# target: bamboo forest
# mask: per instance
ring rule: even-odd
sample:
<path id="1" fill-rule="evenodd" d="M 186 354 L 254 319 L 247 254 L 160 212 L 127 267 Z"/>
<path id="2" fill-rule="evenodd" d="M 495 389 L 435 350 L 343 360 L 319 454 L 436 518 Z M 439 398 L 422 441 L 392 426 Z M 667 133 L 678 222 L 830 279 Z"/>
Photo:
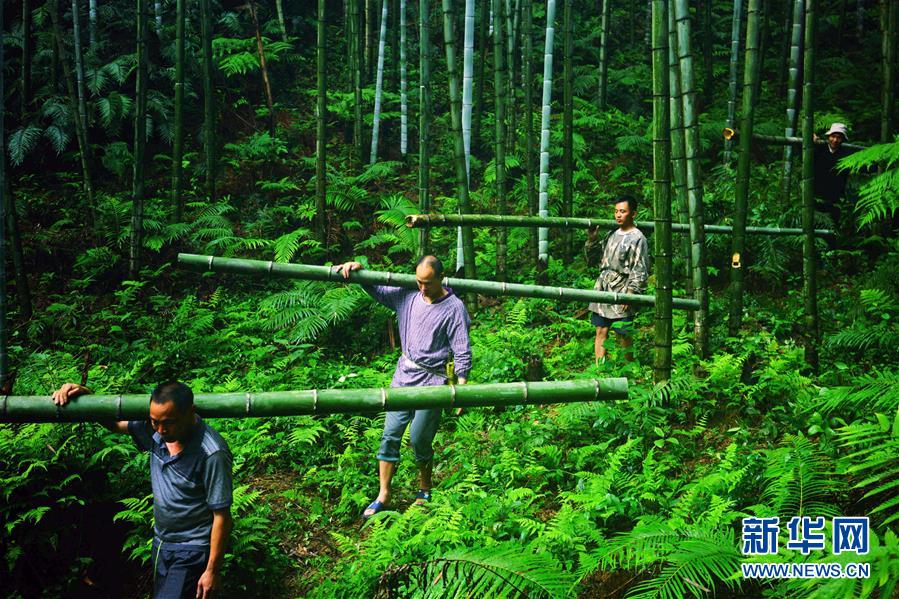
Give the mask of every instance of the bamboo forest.
<path id="1" fill-rule="evenodd" d="M 899 129 L 897 67 L 898 0 L 4 0 L 0 21 L 0 598 L 659 598 L 899 598 Z"/>

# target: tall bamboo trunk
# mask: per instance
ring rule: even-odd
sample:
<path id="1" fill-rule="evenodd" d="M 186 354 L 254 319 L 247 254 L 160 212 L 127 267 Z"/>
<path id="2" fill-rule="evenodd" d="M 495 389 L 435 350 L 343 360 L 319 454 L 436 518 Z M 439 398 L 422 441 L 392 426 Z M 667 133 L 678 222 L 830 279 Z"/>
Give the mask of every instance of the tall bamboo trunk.
<path id="1" fill-rule="evenodd" d="M 364 163 L 363 101 L 362 90 L 364 56 L 360 37 L 362 30 L 362 13 L 360 9 L 360 0 L 348 0 L 352 9 L 351 22 L 352 32 L 350 38 L 352 57 L 352 86 L 354 95 L 353 156 L 357 167 Z"/>
<path id="2" fill-rule="evenodd" d="M 160 0 L 155 0 L 154 3 L 155 25 L 155 31 L 158 37 L 161 35 L 162 25 L 162 5 Z"/>
<path id="3" fill-rule="evenodd" d="M 419 195 L 419 206 L 422 211 L 430 211 L 429 176 L 430 138 L 429 133 L 431 108 L 430 101 L 430 32 L 429 23 L 430 17 L 429 0 L 419 0 L 419 36 L 420 42 L 419 55 L 420 69 L 419 104 L 420 108 L 419 121 L 419 168 L 418 173 Z M 419 257 L 429 254 L 428 231 L 421 230 L 418 239 Z"/>
<path id="4" fill-rule="evenodd" d="M 733 0 L 733 8 L 731 48 L 729 67 L 729 89 L 727 123 L 727 127 L 734 128 L 735 122 L 737 95 L 737 81 L 739 57 L 741 25 L 742 0 Z M 731 154 L 732 144 L 730 140 L 725 140 L 724 162 L 729 165 L 732 157 Z"/>
<path id="5" fill-rule="evenodd" d="M 11 189 L 9 177 L 5 177 L 4 191 L 6 200 L 6 234 L 9 241 L 8 246 L 14 270 L 15 283 L 18 300 L 20 318 L 24 321 L 30 320 L 33 313 L 32 300 L 28 278 L 28 272 L 24 264 L 23 247 L 18 221 L 15 198 Z"/>
<path id="6" fill-rule="evenodd" d="M 318 0 L 317 39 L 317 99 L 316 116 L 317 120 L 316 141 L 316 210 L 315 223 L 316 233 L 323 246 L 327 247 L 326 216 L 326 186 L 327 182 L 326 167 L 327 78 L 326 63 L 326 0 Z"/>
<path id="7" fill-rule="evenodd" d="M 89 37 L 90 51 L 96 54 L 97 46 L 97 18 L 98 14 L 97 7 L 97 0 L 89 0 Z"/>
<path id="8" fill-rule="evenodd" d="M 143 238 L 143 221 L 145 186 L 145 164 L 147 93 L 147 31 L 146 0 L 137 0 L 136 31 L 137 46 L 136 59 L 134 144 L 133 154 L 134 158 L 132 194 L 131 232 L 129 259 L 129 275 L 131 279 L 137 279 L 140 268 L 140 257 Z"/>
<path id="9" fill-rule="evenodd" d="M 563 195 L 562 202 L 562 216 L 573 216 L 573 172 L 574 168 L 573 147 L 573 25 L 572 5 L 573 0 L 563 0 L 563 21 L 564 35 L 563 58 L 563 145 L 562 178 Z M 563 248 L 563 258 L 566 262 L 570 260 L 573 254 L 572 237 L 571 232 L 567 230 L 562 234 Z"/>
<path id="10" fill-rule="evenodd" d="M 734 214 L 734 233 L 732 242 L 731 281 L 731 298 L 729 324 L 729 335 L 733 337 L 737 336 L 742 325 L 743 307 L 743 287 L 746 237 L 746 226 L 751 168 L 751 157 L 750 153 L 751 135 L 754 125 L 754 114 L 756 102 L 755 92 L 759 75 L 758 53 L 759 49 L 759 0 L 749 0 L 747 19 L 743 91 L 742 121 L 741 128 L 743 134 L 740 138 Z"/>
<path id="11" fill-rule="evenodd" d="M 683 101 L 680 83 L 680 69 L 677 54 L 677 32 L 675 23 L 673 2 L 669 1 L 667 13 L 668 20 L 669 40 L 668 56 L 669 60 L 669 77 L 671 140 L 671 154 L 675 201 L 678 211 L 678 223 L 689 227 L 689 219 L 685 149 L 685 138 L 683 122 Z M 691 243 L 690 236 L 682 236 L 682 247 L 685 287 L 688 294 L 693 296 Z"/>
<path id="12" fill-rule="evenodd" d="M 276 121 L 270 77 L 268 71 L 263 42 L 255 4 L 253 0 L 248 0 L 246 5 L 251 16 L 254 28 L 254 33 L 256 41 L 257 51 L 263 83 L 263 88 L 266 100 L 268 111 L 268 128 L 270 137 L 275 137 Z"/>
<path id="13" fill-rule="evenodd" d="M 22 36 L 21 79 L 20 118 L 24 124 L 27 113 L 31 110 L 32 83 L 32 13 L 31 0 L 23 0 L 22 5 Z"/>
<path id="14" fill-rule="evenodd" d="M 607 102 L 607 84 L 608 62 L 608 46 L 609 42 L 608 29 L 610 21 L 610 8 L 611 0 L 602 0 L 601 24 L 601 28 L 599 52 L 599 73 L 598 96 L 598 104 L 600 110 L 605 110 Z"/>
<path id="15" fill-rule="evenodd" d="M 506 144 L 505 111 L 507 87 L 506 80 L 506 71 L 503 32 L 502 27 L 496 27 L 494 31 L 494 79 L 495 101 L 495 168 L 496 200 L 497 214 L 503 215 L 507 214 L 506 195 L 505 148 Z M 501 227 L 497 229 L 496 270 L 496 281 L 506 281 L 506 246 L 507 230 Z M 493 0 L 494 13 L 501 22 L 505 14 L 504 0 Z"/>
<path id="16" fill-rule="evenodd" d="M 697 92 L 695 87 L 689 14 L 687 0 L 675 0 L 676 20 L 678 31 L 678 52 L 680 68 L 685 134 L 685 154 L 687 165 L 687 186 L 691 231 L 693 278 L 694 295 L 699 302 L 700 307 L 694 314 L 695 348 L 698 355 L 702 357 L 707 355 L 708 335 L 707 315 L 708 311 L 708 295 L 706 279 L 704 219 L 703 208 L 703 192 L 699 160 L 700 146 L 700 138 L 696 105 Z"/>
<path id="17" fill-rule="evenodd" d="M 524 54 L 525 100 L 525 119 L 526 151 L 525 149 L 526 188 L 529 216 L 537 216 L 539 210 L 534 178 L 534 154 L 535 138 L 534 134 L 533 59 L 533 13 L 532 0 L 523 0 L 524 22 Z M 538 229 L 530 229 L 529 234 L 529 241 L 532 264 L 538 264 Z"/>
<path id="18" fill-rule="evenodd" d="M 790 54 L 792 41 L 791 37 L 792 27 L 792 3 L 787 2 L 783 11 L 784 25 L 783 23 L 782 49 L 780 55 L 778 71 L 778 80 L 777 91 L 778 95 L 786 95 L 789 71 Z M 843 7 L 845 9 L 845 0 Z"/>
<path id="19" fill-rule="evenodd" d="M 73 116 L 82 172 L 82 184 L 84 192 L 87 197 L 87 226 L 92 226 L 95 221 L 95 214 L 94 191 L 92 181 L 90 150 L 87 133 L 87 123 L 81 116 L 78 103 L 76 88 L 69 65 L 60 22 L 58 0 L 50 0 L 50 13 L 55 41 L 54 47 L 59 58 L 58 62 L 61 67 L 67 91 L 70 110 Z"/>
<path id="20" fill-rule="evenodd" d="M 802 223 L 806 233 L 803 239 L 803 263 L 806 342 L 805 353 L 806 360 L 814 371 L 818 369 L 818 353 L 819 331 L 817 303 L 817 290 L 816 255 L 814 233 L 814 187 L 813 144 L 814 126 L 813 85 L 814 75 L 816 19 L 815 0 L 805 0 L 804 60 L 803 65 L 804 77 L 802 103 L 803 115 L 802 126 L 803 148 L 802 166 L 803 170 L 802 193 L 803 204 Z"/>
<path id="21" fill-rule="evenodd" d="M 546 12 L 547 20 L 544 53 L 544 65 L 541 122 L 539 194 L 539 206 L 538 215 L 543 218 L 548 216 L 549 155 L 552 78 L 553 44 L 554 36 L 555 0 L 547 0 Z M 549 256 L 548 229 L 541 227 L 538 231 L 538 273 L 547 269 Z"/>
<path id="22" fill-rule="evenodd" d="M 702 39 L 703 61 L 703 95 L 705 107 L 711 105 L 714 92 L 713 63 L 714 32 L 712 24 L 712 0 L 701 0 L 700 8 L 702 12 L 702 22 L 703 32 Z"/>
<path id="23" fill-rule="evenodd" d="M 454 145 L 456 178 L 460 212 L 469 212 L 469 189 L 461 114 L 461 103 L 459 95 L 459 83 L 456 62 L 454 22 L 454 16 L 452 0 L 442 0 L 444 40 L 449 88 L 449 98 L 454 139 Z M 462 228 L 459 232 L 459 245 L 461 245 L 461 265 L 457 251 L 457 271 L 461 266 L 467 278 L 475 278 L 476 272 L 472 232 L 470 228 Z"/>
<path id="24" fill-rule="evenodd" d="M 204 119 L 203 132 L 205 163 L 205 186 L 209 201 L 216 201 L 216 159 L 215 136 L 215 106 L 213 78 L 214 74 L 212 58 L 212 16 L 210 4 L 210 0 L 200 0 L 201 20 L 201 32 L 203 75 L 204 105 Z"/>
<path id="25" fill-rule="evenodd" d="M 286 29 L 286 25 L 283 8 L 283 4 L 282 0 L 276 0 L 276 9 L 279 25 L 282 35 L 282 39 L 285 43 L 288 41 L 288 37 Z"/>
<path id="26" fill-rule="evenodd" d="M 405 158 L 408 151 L 408 113 L 407 90 L 406 47 L 406 0 L 399 0 L 399 53 L 401 116 L 400 145 L 401 155 Z"/>
<path id="27" fill-rule="evenodd" d="M 4 44 L 0 42 L 0 389 L 5 393 L 11 393 L 7 387 L 8 377 L 8 364 L 7 341 L 8 337 L 7 324 L 7 291 L 6 254 L 7 210 L 8 204 L 6 179 L 5 104 L 6 93 L 5 84 L 5 51 Z M 0 7 L 0 35 L 5 31 L 4 17 L 2 7 Z"/>
<path id="28" fill-rule="evenodd" d="M 78 4 L 78 0 L 72 0 L 73 42 L 73 48 L 75 67 L 76 86 L 78 97 L 78 106 L 79 114 L 86 137 L 90 124 L 87 114 L 87 96 L 84 75 L 84 61 L 81 41 L 80 8 Z"/>
<path id="29" fill-rule="evenodd" d="M 418 289 L 418 283 L 415 275 L 363 269 L 351 272 L 346 280 L 338 267 L 272 262 L 190 254 L 178 254 L 178 262 L 181 267 L 198 272 L 213 272 L 237 274 L 266 278 L 284 278 L 343 283 L 347 281 L 364 285 L 387 285 L 409 289 Z M 447 277 L 441 281 L 442 285 L 464 293 L 477 293 L 489 296 L 504 297 L 529 297 L 562 301 L 612 303 L 650 306 L 656 304 L 656 297 L 652 295 L 625 294 L 598 290 L 508 283 Z M 672 308 L 692 310 L 699 306 L 695 299 L 674 298 L 672 302 Z"/>
<path id="30" fill-rule="evenodd" d="M 481 0 L 478 24 L 478 41 L 477 45 L 479 59 L 475 63 L 474 106 L 472 117 L 472 136 L 471 147 L 476 156 L 480 152 L 481 146 L 480 141 L 482 117 L 486 110 L 484 99 L 485 68 L 488 54 L 488 29 L 490 10 L 490 0 Z"/>
<path id="31" fill-rule="evenodd" d="M 798 117 L 799 87 L 801 83 L 799 74 L 800 70 L 801 50 L 805 15 L 804 0 L 793 0 L 793 12 L 788 82 L 785 136 L 792 137 L 795 133 Z M 786 206 L 790 204 L 792 181 L 793 159 L 793 145 L 785 145 L 783 153 L 783 161 L 780 192 L 782 205 Z"/>
<path id="32" fill-rule="evenodd" d="M 174 134 L 172 156 L 172 190 L 173 222 L 180 222 L 183 217 L 184 202 L 182 196 L 183 174 L 183 167 L 184 121 L 183 116 L 185 41 L 185 0 L 176 0 L 176 32 L 175 65 L 174 100 Z"/>
<path id="33" fill-rule="evenodd" d="M 506 94 L 506 108 L 505 113 L 508 120 L 506 142 L 508 151 L 514 153 L 517 136 L 517 118 L 515 102 L 516 90 L 512 75 L 514 63 L 516 32 L 516 16 L 517 10 L 520 5 L 520 0 L 515 0 L 514 6 L 511 0 L 504 0 L 506 31 L 504 50 L 507 54 L 505 63 L 507 71 L 506 84 L 508 88 Z"/>
<path id="34" fill-rule="evenodd" d="M 384 63 L 387 22 L 387 0 L 382 0 L 377 66 L 375 97 L 373 120 L 372 134 L 369 164 L 375 164 L 377 161 L 377 156 L 382 96 Z"/>
<path id="35" fill-rule="evenodd" d="M 628 398 L 628 381 L 625 377 L 560 381 L 520 382 L 492 384 L 447 385 L 424 387 L 400 387 L 357 389 L 322 389 L 253 393 L 196 394 L 194 400 L 197 412 L 205 418 L 236 418 L 348 413 L 376 413 L 382 411 L 518 405 L 621 400 Z M 0 423 L 15 422 L 100 422 L 117 420 L 148 419 L 149 403 L 145 394 L 130 395 L 82 395 L 61 409 L 45 396 L 18 396 L 4 395 L 0 400 Z"/>
<path id="36" fill-rule="evenodd" d="M 882 99 L 881 129 L 880 140 L 884 143 L 892 142 L 896 91 L 896 63 L 897 41 L 897 19 L 899 19 L 899 7 L 896 0 L 881 0 L 882 4 L 882 74 L 883 78 Z"/>
<path id="37" fill-rule="evenodd" d="M 656 278 L 656 290 L 653 377 L 658 384 L 671 378 L 672 328 L 672 262 L 670 168 L 670 145 L 669 134 L 670 124 L 668 60 L 668 23 L 666 6 L 667 0 L 653 0 L 653 22 L 652 69 L 653 91 L 653 191 L 655 229 L 654 242 L 654 267 Z"/>
<path id="38" fill-rule="evenodd" d="M 471 148 L 474 75 L 474 38 L 475 0 L 465 0 L 463 22 L 463 66 L 462 89 L 462 129 L 465 157 L 466 176 L 471 189 L 470 164 Z"/>
<path id="39" fill-rule="evenodd" d="M 390 36 L 391 68 L 391 82 L 389 88 L 399 90 L 400 69 L 399 52 L 400 48 L 399 33 L 400 28 L 396 26 L 399 21 L 398 17 L 399 13 L 399 0 L 390 0 L 390 5 L 389 12 L 395 15 L 395 26 L 387 28 Z"/>

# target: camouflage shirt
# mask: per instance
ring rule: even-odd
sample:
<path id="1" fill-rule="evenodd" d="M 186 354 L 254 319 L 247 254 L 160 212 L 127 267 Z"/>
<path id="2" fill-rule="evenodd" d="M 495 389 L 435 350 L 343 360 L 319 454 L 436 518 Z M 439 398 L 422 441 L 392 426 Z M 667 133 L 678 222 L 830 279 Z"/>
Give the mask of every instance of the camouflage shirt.
<path id="1" fill-rule="evenodd" d="M 619 229 L 611 232 L 601 239 L 585 242 L 584 251 L 588 266 L 600 265 L 600 273 L 594 286 L 596 290 L 633 294 L 641 294 L 645 292 L 648 275 L 648 244 L 646 238 L 639 229 L 634 228 L 624 233 Z M 602 304 L 593 302 L 588 305 L 589 310 L 609 319 L 618 319 L 634 315 L 634 307 L 630 306 L 625 309 L 615 304 Z"/>

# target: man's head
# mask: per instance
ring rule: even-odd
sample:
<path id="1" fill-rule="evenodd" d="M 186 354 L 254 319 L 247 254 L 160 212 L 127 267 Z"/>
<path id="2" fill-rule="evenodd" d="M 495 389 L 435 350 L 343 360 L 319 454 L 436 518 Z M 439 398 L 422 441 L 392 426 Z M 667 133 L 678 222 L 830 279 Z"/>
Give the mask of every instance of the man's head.
<path id="1" fill-rule="evenodd" d="M 827 136 L 827 143 L 832 151 L 836 151 L 844 142 L 848 141 L 847 128 L 843 123 L 833 123 L 828 130 L 826 134 Z"/>
<path id="2" fill-rule="evenodd" d="M 167 442 L 183 441 L 187 439 L 195 421 L 195 411 L 192 390 L 186 385 L 179 382 L 171 382 L 157 386 L 151 394 L 150 403 L 150 423 L 154 430 Z"/>
<path id="3" fill-rule="evenodd" d="M 428 298 L 432 300 L 437 299 L 442 296 L 443 290 L 441 282 L 443 277 L 443 266 L 441 261 L 433 255 L 426 255 L 418 261 L 416 269 L 416 278 L 420 292 Z"/>
<path id="4" fill-rule="evenodd" d="M 628 227 L 633 226 L 637 210 L 637 199 L 629 195 L 624 194 L 615 197 L 613 201 L 614 207 L 614 216 L 617 223 L 622 227 Z"/>

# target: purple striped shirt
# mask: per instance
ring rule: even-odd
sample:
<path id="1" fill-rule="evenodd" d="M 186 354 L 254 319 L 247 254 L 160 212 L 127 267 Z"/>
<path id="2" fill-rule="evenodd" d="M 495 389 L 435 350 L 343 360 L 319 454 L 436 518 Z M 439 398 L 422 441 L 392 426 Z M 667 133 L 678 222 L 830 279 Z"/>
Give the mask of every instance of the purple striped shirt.
<path id="1" fill-rule="evenodd" d="M 471 369 L 472 360 L 469 336 L 470 318 L 463 302 L 450 289 L 448 295 L 432 303 L 427 303 L 419 291 L 390 286 L 362 286 L 379 303 L 396 311 L 403 354 L 414 362 L 435 371 L 445 372 L 445 366 L 451 355 L 454 361 L 454 373 L 461 378 L 467 378 Z M 443 385 L 446 378 L 406 365 L 404 356 L 400 356 L 391 385 L 393 387 Z"/>

